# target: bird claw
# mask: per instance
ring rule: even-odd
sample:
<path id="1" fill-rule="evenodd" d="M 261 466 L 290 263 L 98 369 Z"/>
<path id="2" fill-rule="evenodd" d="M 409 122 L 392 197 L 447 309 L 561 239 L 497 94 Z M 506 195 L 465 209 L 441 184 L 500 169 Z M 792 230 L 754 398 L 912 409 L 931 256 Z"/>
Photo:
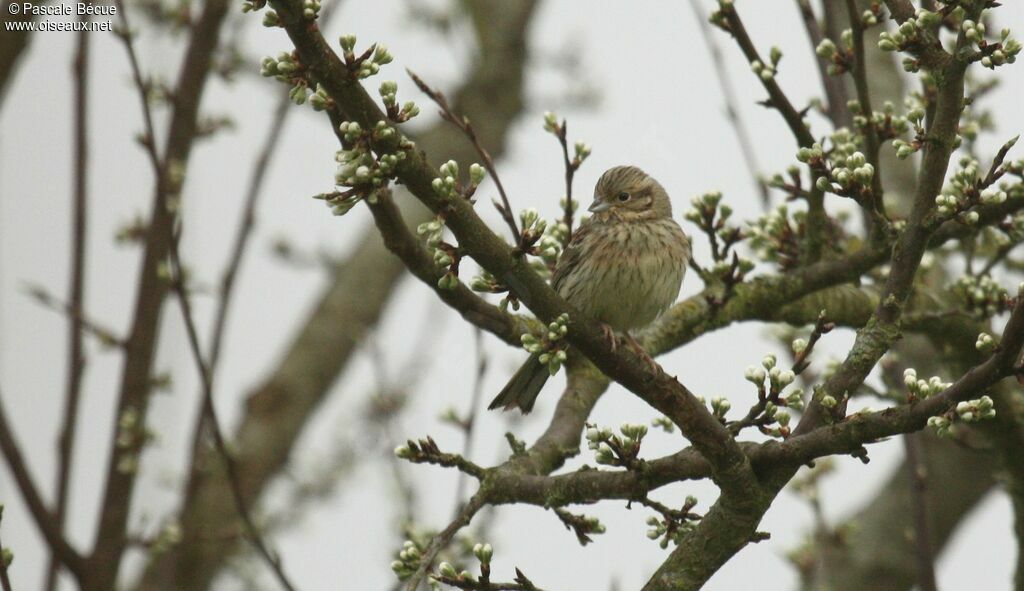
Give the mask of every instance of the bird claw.
<path id="1" fill-rule="evenodd" d="M 613 329 L 607 324 L 601 322 L 601 329 L 604 337 L 609 343 L 612 353 L 616 352 L 618 345 L 618 340 Z"/>
<path id="2" fill-rule="evenodd" d="M 656 373 L 660 370 L 660 366 L 657 363 L 643 348 L 640 344 L 629 332 L 625 333 L 627 341 L 630 346 L 643 360 L 650 370 L 651 372 Z"/>

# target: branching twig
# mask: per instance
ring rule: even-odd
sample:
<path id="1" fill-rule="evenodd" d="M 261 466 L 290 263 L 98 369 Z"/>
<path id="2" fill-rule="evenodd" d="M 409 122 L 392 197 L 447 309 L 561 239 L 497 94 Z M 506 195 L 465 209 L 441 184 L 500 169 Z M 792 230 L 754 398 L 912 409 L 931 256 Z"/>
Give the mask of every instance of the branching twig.
<path id="1" fill-rule="evenodd" d="M 284 572 L 279 557 L 270 551 L 251 516 L 244 497 L 236 465 L 221 431 L 213 399 L 212 382 L 209 368 L 202 354 L 198 333 L 193 317 L 178 248 L 180 232 L 171 222 L 165 226 L 171 270 L 170 282 L 180 304 L 191 352 L 201 381 L 203 393 L 203 414 L 217 450 L 223 461 L 236 509 L 246 531 L 246 537 L 271 569 L 281 586 L 289 591 L 293 591 L 294 587 Z M 123 39 L 129 54 L 137 89 L 140 93 L 147 137 L 155 138 L 152 113 L 147 95 L 147 88 L 143 80 L 130 34 L 126 31 Z M 166 164 L 161 160 L 153 140 L 143 143 L 152 165 L 158 192 L 166 185 Z M 123 24 L 128 30 L 128 24 L 122 0 L 116 0 Z M 174 214 L 169 210 L 164 213 L 170 220 L 174 220 Z"/>
<path id="2" fill-rule="evenodd" d="M 440 116 L 454 125 L 468 138 L 483 161 L 483 165 L 493 180 L 501 198 L 501 205 L 495 204 L 499 212 L 511 231 L 515 244 L 520 245 L 522 241 L 522 237 L 517 225 L 508 197 L 498 175 L 492 159 L 488 151 L 481 144 L 468 118 L 460 116 L 453 112 L 446 98 L 442 92 L 431 88 L 411 70 L 407 70 L 407 72 L 419 89 L 430 97 L 440 109 Z"/>
<path id="3" fill-rule="evenodd" d="M 815 61 L 826 97 L 828 105 L 828 115 L 835 128 L 848 127 L 852 124 L 851 115 L 847 106 L 848 94 L 845 86 L 840 78 L 830 75 L 825 60 L 815 55 Z M 797 0 L 802 20 L 813 50 L 817 48 L 826 37 L 822 30 L 809 0 Z"/>
<path id="4" fill-rule="evenodd" d="M 862 117 L 866 120 L 863 131 L 866 160 L 875 168 L 871 186 L 873 208 L 876 213 L 884 217 L 885 211 L 883 196 L 882 177 L 879 154 L 880 148 L 879 134 L 874 122 L 874 115 L 869 87 L 864 38 L 865 27 L 857 0 L 845 0 L 853 38 L 854 63 L 852 73 Z M 869 215 L 868 220 L 874 219 Z"/>
<path id="5" fill-rule="evenodd" d="M 456 517 L 447 527 L 432 538 L 427 548 L 422 554 L 420 566 L 407 582 L 405 586 L 405 591 L 417 591 L 419 585 L 433 565 L 434 561 L 439 553 L 450 544 L 456 533 L 469 524 L 478 511 L 486 505 L 484 498 L 479 491 L 469 500 Z"/>
<path id="6" fill-rule="evenodd" d="M 172 281 L 174 290 L 181 308 L 190 347 L 194 361 L 202 383 L 203 395 L 203 412 L 215 446 L 222 459 L 236 509 L 245 529 L 246 537 L 273 572 L 280 585 L 288 591 L 294 591 L 295 587 L 284 572 L 280 557 L 267 546 L 250 514 L 241 486 L 240 478 L 236 464 L 221 430 L 214 402 L 210 372 L 201 352 L 196 326 L 193 318 L 187 290 L 183 280 L 176 236 L 172 236 L 170 254 L 173 276 Z"/>
<path id="7" fill-rule="evenodd" d="M 14 434 L 8 421 L 3 404 L 3 397 L 0 393 L 0 449 L 12 474 L 24 501 L 28 508 L 37 527 L 51 549 L 55 553 L 62 564 L 67 567 L 80 585 L 84 585 L 87 575 L 87 564 L 85 558 L 74 549 L 63 536 L 62 532 L 52 513 L 48 510 L 30 473 L 20 448 L 14 438 Z"/>
<path id="8" fill-rule="evenodd" d="M 739 110 L 736 99 L 736 92 L 732 85 L 728 70 L 720 50 L 711 33 L 707 20 L 707 16 L 701 8 L 697 0 L 690 0 L 690 5 L 698 24 L 717 79 L 725 106 L 726 115 L 734 131 L 744 162 L 761 200 L 762 209 L 767 210 L 770 204 L 770 200 L 768 188 L 761 176 L 761 170 L 757 160 L 756 154 L 753 149 L 753 143 Z"/>

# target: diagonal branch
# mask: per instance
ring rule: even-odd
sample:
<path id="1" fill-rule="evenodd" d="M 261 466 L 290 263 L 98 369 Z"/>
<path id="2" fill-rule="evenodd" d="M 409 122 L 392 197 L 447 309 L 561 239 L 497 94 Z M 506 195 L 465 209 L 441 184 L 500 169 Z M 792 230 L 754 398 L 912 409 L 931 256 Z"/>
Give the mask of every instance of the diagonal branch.
<path id="1" fill-rule="evenodd" d="M 115 416 L 117 421 L 131 414 L 139 418 L 127 432 L 111 434 L 110 453 L 92 559 L 100 566 L 89 586 L 98 589 L 113 589 L 127 542 L 126 530 L 137 471 L 121 469 L 123 459 L 131 463 L 142 453 L 145 440 L 145 419 L 150 395 L 152 367 L 156 348 L 159 320 L 168 286 L 158 273 L 158 266 L 167 258 L 173 218 L 168 211 L 168 195 L 180 191 L 180 181 L 172 183 L 166 173 L 170 166 L 182 171 L 186 165 L 196 131 L 199 102 L 211 69 L 213 53 L 218 43 L 220 27 L 226 15 L 228 3 L 224 0 L 208 0 L 195 23 L 176 86 L 174 105 L 163 155 L 157 155 L 152 119 L 147 116 L 146 129 L 151 131 L 142 139 L 157 175 L 145 248 L 141 265 L 134 309 Z M 147 87 L 132 46 L 123 2 L 116 0 L 125 30 L 122 32 L 136 84 L 143 89 Z M 133 444 L 126 448 L 118 445 L 118 436 L 129 436 Z"/>
<path id="2" fill-rule="evenodd" d="M 67 542 L 55 517 L 46 507 L 38 488 L 32 478 L 20 448 L 14 438 L 14 434 L 4 409 L 2 395 L 0 395 L 0 449 L 13 475 L 14 479 L 38 529 L 52 551 L 82 586 L 87 579 L 89 566 L 85 558 Z"/>

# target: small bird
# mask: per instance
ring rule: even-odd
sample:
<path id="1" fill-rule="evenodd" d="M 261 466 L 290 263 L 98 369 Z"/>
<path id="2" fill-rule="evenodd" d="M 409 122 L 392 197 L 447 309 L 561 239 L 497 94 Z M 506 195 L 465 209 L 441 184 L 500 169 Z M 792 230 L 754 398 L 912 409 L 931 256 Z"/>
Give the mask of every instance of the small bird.
<path id="1" fill-rule="evenodd" d="M 588 209 L 593 215 L 578 228 L 559 260 L 552 277 L 552 287 L 579 311 L 602 323 L 614 347 L 616 342 L 613 332 L 620 332 L 646 357 L 628 331 L 648 326 L 677 299 L 691 253 L 690 240 L 673 218 L 669 196 L 661 184 L 635 166 L 618 166 L 605 171 L 596 184 L 593 203 Z M 547 366 L 539 362 L 539 354 L 533 354 L 515 374 L 487 408 L 520 409 L 524 414 L 530 412 L 538 395 L 550 374 Z"/>

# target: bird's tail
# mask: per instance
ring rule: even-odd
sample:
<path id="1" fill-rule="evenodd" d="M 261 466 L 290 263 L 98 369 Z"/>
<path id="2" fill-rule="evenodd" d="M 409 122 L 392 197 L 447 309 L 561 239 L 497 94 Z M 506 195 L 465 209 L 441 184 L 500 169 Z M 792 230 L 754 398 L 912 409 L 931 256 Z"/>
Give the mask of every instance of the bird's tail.
<path id="1" fill-rule="evenodd" d="M 489 405 L 488 410 L 502 407 L 507 411 L 518 407 L 525 415 L 532 410 L 534 403 L 550 374 L 547 365 L 539 363 L 539 354 L 532 354 Z"/>

